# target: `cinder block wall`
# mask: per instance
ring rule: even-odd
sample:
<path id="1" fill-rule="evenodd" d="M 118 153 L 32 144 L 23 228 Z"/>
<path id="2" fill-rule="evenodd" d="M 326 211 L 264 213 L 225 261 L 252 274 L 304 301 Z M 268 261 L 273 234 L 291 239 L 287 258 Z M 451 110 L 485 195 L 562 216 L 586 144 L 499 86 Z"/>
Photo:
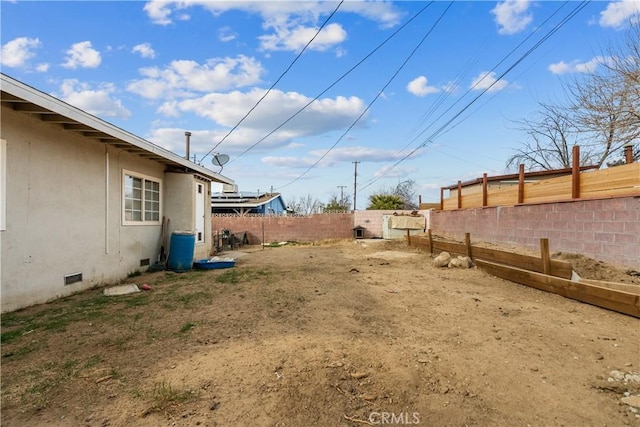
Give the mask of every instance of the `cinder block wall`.
<path id="1" fill-rule="evenodd" d="M 548 238 L 551 252 L 569 252 L 579 254 L 622 267 L 640 270 L 640 197 L 628 197 L 597 200 L 590 200 L 509 207 L 485 208 L 450 211 L 432 211 L 430 221 L 432 232 L 437 235 L 457 240 L 464 240 L 464 232 L 470 232 L 472 242 L 484 241 L 499 244 L 507 244 L 538 250 L 540 238 Z"/>
<path id="2" fill-rule="evenodd" d="M 382 238 L 382 231 L 383 215 L 400 214 L 408 214 L 412 211 L 400 210 L 393 211 L 375 210 L 365 210 L 346 213 L 319 214 L 307 216 L 242 216 L 234 215 L 212 216 L 212 233 L 220 232 L 221 230 L 228 229 L 235 233 L 247 231 L 250 244 L 259 244 L 263 242 L 263 229 L 264 229 L 264 243 L 287 241 L 311 242 L 320 240 L 354 238 L 353 228 L 357 226 L 365 227 L 363 238 Z M 420 211 L 426 218 L 426 223 L 429 224 L 429 211 Z"/>
<path id="3" fill-rule="evenodd" d="M 224 229 L 228 229 L 235 233 L 248 231 L 249 243 L 255 244 L 288 241 L 307 242 L 330 239 L 353 238 L 353 215 L 349 213 L 334 213 L 330 214 L 320 214 L 308 216 L 212 216 L 212 234 Z"/>

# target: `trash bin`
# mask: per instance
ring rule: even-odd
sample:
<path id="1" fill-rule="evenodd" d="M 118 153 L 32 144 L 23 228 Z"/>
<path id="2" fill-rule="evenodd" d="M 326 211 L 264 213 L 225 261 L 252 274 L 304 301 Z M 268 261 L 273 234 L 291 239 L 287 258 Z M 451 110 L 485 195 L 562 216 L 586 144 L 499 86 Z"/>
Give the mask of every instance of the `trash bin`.
<path id="1" fill-rule="evenodd" d="M 168 269 L 175 271 L 187 271 L 192 269 L 194 260 L 195 244 L 196 233 L 189 231 L 176 231 L 172 233 L 169 250 L 168 265 Z"/>

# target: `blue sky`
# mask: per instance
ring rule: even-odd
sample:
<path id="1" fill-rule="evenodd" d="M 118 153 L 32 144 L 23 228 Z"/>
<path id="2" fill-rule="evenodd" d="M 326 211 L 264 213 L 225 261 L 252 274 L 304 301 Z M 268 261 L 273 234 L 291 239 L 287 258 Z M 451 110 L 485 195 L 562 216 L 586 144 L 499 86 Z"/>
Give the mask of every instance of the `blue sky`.
<path id="1" fill-rule="evenodd" d="M 331 2 L 235 1 L 1 1 L 2 72 L 174 152 L 185 155 L 185 131 L 191 132 L 191 152 L 196 161 L 218 173 L 221 169 L 211 164 L 211 153 L 226 153 L 232 159 L 220 172 L 236 181 L 241 191 L 281 191 L 286 202 L 309 195 L 325 202 L 342 191 L 353 196 L 354 168 L 357 163 L 357 208 L 366 209 L 368 196 L 411 178 L 424 202 L 438 202 L 441 187 L 482 176 L 505 173 L 506 160 L 527 136 L 513 122 L 534 115 L 539 102 L 562 102 L 561 83 L 594 69 L 606 46 L 619 40 L 629 20 L 640 17 L 640 1 L 592 1 L 582 8 L 582 2 L 530 1 L 487 2 L 357 1 Z M 574 9 L 578 13 L 550 34 Z"/>

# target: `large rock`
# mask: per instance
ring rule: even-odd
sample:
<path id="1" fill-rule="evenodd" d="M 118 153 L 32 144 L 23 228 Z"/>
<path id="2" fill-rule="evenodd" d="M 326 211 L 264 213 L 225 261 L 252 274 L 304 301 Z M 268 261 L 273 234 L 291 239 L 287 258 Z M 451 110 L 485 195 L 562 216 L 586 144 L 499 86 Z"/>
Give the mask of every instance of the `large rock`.
<path id="1" fill-rule="evenodd" d="M 460 259 L 462 261 L 464 269 L 465 268 L 471 268 L 474 266 L 473 262 L 471 258 L 467 256 L 459 256 L 458 259 Z"/>
<path id="2" fill-rule="evenodd" d="M 456 258 L 452 258 L 448 264 L 449 269 L 450 268 L 469 268 L 473 267 L 473 263 L 471 259 L 471 258 L 464 256 L 459 256 Z"/>
<path id="3" fill-rule="evenodd" d="M 441 252 L 434 260 L 434 266 L 439 267 L 447 267 L 451 259 L 451 255 L 447 252 Z"/>

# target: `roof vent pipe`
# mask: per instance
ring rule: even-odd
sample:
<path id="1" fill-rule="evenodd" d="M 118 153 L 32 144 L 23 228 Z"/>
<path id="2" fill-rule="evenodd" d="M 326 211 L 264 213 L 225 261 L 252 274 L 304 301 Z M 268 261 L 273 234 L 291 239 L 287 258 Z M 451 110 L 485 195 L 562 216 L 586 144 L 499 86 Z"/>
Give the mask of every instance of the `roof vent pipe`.
<path id="1" fill-rule="evenodd" d="M 185 132 L 186 140 L 186 153 L 185 157 L 188 161 L 190 157 L 190 140 L 191 132 L 187 131 Z"/>

